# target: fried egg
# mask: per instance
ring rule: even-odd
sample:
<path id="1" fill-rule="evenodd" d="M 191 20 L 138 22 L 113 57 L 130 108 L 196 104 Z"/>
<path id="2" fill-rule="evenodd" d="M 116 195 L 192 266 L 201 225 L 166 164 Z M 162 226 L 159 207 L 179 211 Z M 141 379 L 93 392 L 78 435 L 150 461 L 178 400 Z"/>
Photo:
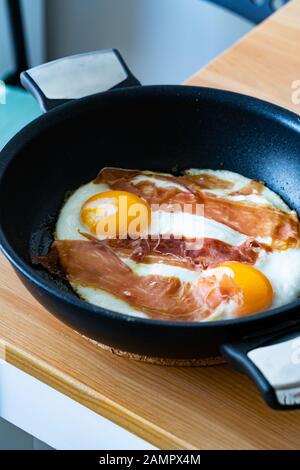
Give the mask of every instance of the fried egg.
<path id="1" fill-rule="evenodd" d="M 160 262 L 146 263 L 137 261 L 127 257 L 120 258 L 138 277 L 149 276 L 175 277 L 182 282 L 187 282 L 194 286 L 202 278 L 210 276 L 219 278 L 226 274 L 241 289 L 243 300 L 239 306 L 235 299 L 220 304 L 205 321 L 211 321 L 234 318 L 274 308 L 291 302 L 300 296 L 300 248 L 296 246 L 284 250 L 268 249 L 272 241 L 268 236 L 256 236 L 255 240 L 263 245 L 257 247 L 258 258 L 253 265 L 245 264 L 238 261 L 230 261 L 202 270 L 193 270 Z M 251 237 L 225 224 L 207 217 L 203 214 L 185 213 L 169 213 L 163 210 L 158 210 L 153 213 L 150 209 L 149 224 L 149 236 L 176 236 L 186 238 L 203 238 L 214 239 L 238 248 Z M 94 212 L 100 200 L 106 200 L 113 190 L 115 198 L 126 192 L 112 188 L 109 184 L 90 182 L 77 189 L 65 202 L 58 217 L 55 234 L 55 240 L 87 240 L 86 235 L 97 236 Z M 254 181 L 239 174 L 224 170 L 190 169 L 184 173 L 191 177 L 200 177 L 221 180 L 225 183 L 214 188 L 212 183 L 209 187 L 201 189 L 203 192 L 230 201 L 275 209 L 285 214 L 295 214 L 278 195 L 265 186 L 260 187 L 258 191 L 247 191 Z M 147 314 L 114 295 L 101 289 L 80 285 L 76 282 L 70 282 L 75 292 L 84 300 L 100 307 L 128 315 L 149 318 Z M 150 183 L 161 191 L 172 188 L 180 193 L 190 193 L 183 180 L 174 181 L 172 175 L 144 171 L 133 177 L 130 183 L 135 187 Z M 140 198 L 133 193 L 128 196 L 129 207 L 133 206 Z M 148 203 L 144 199 L 143 204 L 149 209 Z M 120 210 L 118 205 L 115 210 Z"/>

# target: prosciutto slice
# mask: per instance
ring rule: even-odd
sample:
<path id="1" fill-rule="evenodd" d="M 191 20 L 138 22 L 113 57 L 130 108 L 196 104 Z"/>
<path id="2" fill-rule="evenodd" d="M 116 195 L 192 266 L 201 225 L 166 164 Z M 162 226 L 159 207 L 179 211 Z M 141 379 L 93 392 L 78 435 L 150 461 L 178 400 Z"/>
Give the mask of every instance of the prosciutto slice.
<path id="1" fill-rule="evenodd" d="M 106 240 L 98 243 L 103 243 L 110 247 L 119 257 L 128 257 L 137 262 L 148 263 L 160 263 L 179 266 L 193 270 L 201 270 L 216 266 L 220 263 L 234 261 L 254 265 L 259 255 L 259 250 L 263 248 L 268 252 L 268 247 L 265 247 L 254 240 L 248 240 L 239 246 L 232 246 L 219 240 L 206 238 L 198 241 L 192 240 L 181 240 L 173 238 L 167 239 L 161 237 L 157 240 L 150 239 L 140 239 L 136 240 L 128 239 L 124 240 L 116 239 Z M 97 240 L 87 234 L 83 234 L 88 239 Z"/>
<path id="2" fill-rule="evenodd" d="M 204 206 L 204 216 L 214 220 L 252 238 L 270 238 L 272 247 L 276 249 L 283 249 L 300 246 L 300 227 L 296 213 L 287 213 L 266 205 L 261 205 L 243 201 L 233 201 L 224 197 L 217 196 L 204 190 L 203 175 L 199 178 L 192 176 L 175 177 L 155 174 L 155 178 L 169 182 L 171 186 L 161 187 L 157 186 L 153 181 L 142 181 L 135 183 L 134 179 L 144 173 L 134 170 L 126 170 L 110 168 L 106 168 L 101 171 L 94 183 L 105 183 L 115 190 L 123 190 L 131 192 L 146 200 L 149 204 L 156 205 L 164 204 L 169 210 L 178 210 L 178 205 L 183 209 L 184 204 L 189 204 L 193 207 L 198 204 Z M 257 193 L 261 192 L 261 182 L 247 186 L 246 194 Z M 223 183 L 215 182 L 215 188 L 224 183 L 221 179 L 215 178 Z M 182 185 L 183 190 L 171 184 L 171 182 Z M 207 184 L 210 189 L 212 185 L 211 177 L 209 177 Z M 195 208 L 192 213 L 196 213 Z"/>
<path id="3" fill-rule="evenodd" d="M 49 254 L 45 257 L 38 257 L 37 260 L 50 271 L 65 277 L 70 283 L 103 290 L 118 297 L 133 307 L 146 313 L 152 318 L 177 321 L 201 321 L 208 317 L 222 303 L 235 299 L 238 304 L 241 300 L 241 292 L 228 275 L 224 274 L 222 278 L 218 280 L 215 276 L 199 278 L 196 282 L 185 282 L 176 277 L 155 275 L 138 276 L 119 258 L 107 244 L 90 240 L 64 240 L 54 242 Z"/>

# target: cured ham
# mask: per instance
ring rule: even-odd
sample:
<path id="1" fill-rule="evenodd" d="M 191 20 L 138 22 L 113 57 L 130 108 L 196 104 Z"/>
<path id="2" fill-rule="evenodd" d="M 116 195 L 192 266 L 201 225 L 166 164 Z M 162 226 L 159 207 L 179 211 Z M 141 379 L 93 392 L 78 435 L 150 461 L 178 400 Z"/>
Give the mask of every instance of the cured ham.
<path id="1" fill-rule="evenodd" d="M 123 240 L 119 239 L 112 239 L 99 242 L 108 246 L 121 257 L 128 257 L 137 262 L 148 263 L 154 263 L 161 262 L 167 264 L 179 266 L 194 270 L 201 270 L 206 269 L 228 261 L 235 261 L 253 265 L 256 261 L 259 255 L 259 250 L 263 246 L 254 240 L 248 240 L 241 245 L 236 247 L 215 239 L 204 239 L 196 241 L 192 240 L 181 240 L 173 238 L 167 239 L 161 237 L 157 240 L 150 239 L 140 239 L 136 240 L 128 239 Z M 87 234 L 83 234 L 88 240 L 96 240 Z"/>
<path id="2" fill-rule="evenodd" d="M 40 257 L 36 259 L 50 271 L 56 274 L 63 273 L 69 282 L 106 291 L 116 296 L 135 308 L 144 311 L 153 319 L 159 319 L 181 321 L 199 321 L 203 320 L 216 310 L 221 303 L 228 302 L 234 298 L 238 303 L 242 293 L 230 277 L 225 274 L 218 280 L 215 276 L 199 278 L 196 282 L 185 282 L 173 276 L 168 277 L 157 275 L 138 276 L 119 258 L 107 244 L 90 240 L 83 241 L 79 240 L 64 240 L 54 242 L 49 255 L 45 257 Z"/>
<path id="3" fill-rule="evenodd" d="M 140 171 L 105 168 L 99 174 L 94 183 L 105 183 L 115 190 L 129 191 L 144 199 L 153 206 L 164 204 L 165 208 L 177 210 L 179 204 L 183 210 L 184 203 L 194 206 L 203 204 L 205 217 L 216 221 L 252 238 L 269 238 L 271 247 L 278 249 L 283 249 L 300 246 L 300 227 L 296 213 L 287 213 L 270 206 L 241 201 L 233 201 L 224 197 L 220 197 L 203 190 L 203 182 L 205 178 L 192 176 L 175 177 L 160 175 L 155 177 L 171 185 L 162 187 L 156 185 L 151 181 L 142 181 L 135 184 L 134 179 L 142 173 Z M 252 191 L 254 195 L 261 191 L 261 183 L 254 182 L 244 189 L 246 196 Z M 223 185 L 223 180 L 214 177 L 214 183 L 217 188 Z M 187 191 L 183 191 L 173 183 L 179 184 Z M 212 187 L 212 180 L 209 176 L 208 187 Z M 242 190 L 238 193 L 243 194 Z"/>

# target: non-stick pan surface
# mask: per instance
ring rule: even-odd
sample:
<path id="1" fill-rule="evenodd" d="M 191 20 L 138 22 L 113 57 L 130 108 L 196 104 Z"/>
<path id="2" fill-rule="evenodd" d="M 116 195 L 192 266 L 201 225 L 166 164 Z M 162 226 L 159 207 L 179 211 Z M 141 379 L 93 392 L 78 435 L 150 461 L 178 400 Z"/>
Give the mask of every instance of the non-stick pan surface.
<path id="1" fill-rule="evenodd" d="M 272 338 L 298 324 L 300 300 L 281 308 L 242 319 L 205 323 L 178 323 L 135 318 L 105 310 L 80 300 L 68 286 L 32 263 L 32 256 L 47 253 L 52 241 L 56 218 L 67 194 L 95 177 L 100 169 L 107 166 L 178 173 L 189 167 L 232 170 L 251 178 L 264 181 L 294 209 L 299 212 L 300 206 L 300 124 L 298 116 L 273 105 L 248 97 L 228 92 L 195 87 L 173 86 L 141 87 L 136 86 L 113 90 L 66 103 L 39 118 L 24 129 L 2 151 L 0 161 L 0 242 L 4 252 L 29 290 L 48 310 L 82 334 L 119 350 L 155 358 L 192 359 L 219 356 L 224 344 L 247 337 L 258 337 L 252 344 L 263 344 L 261 333 L 271 333 Z"/>

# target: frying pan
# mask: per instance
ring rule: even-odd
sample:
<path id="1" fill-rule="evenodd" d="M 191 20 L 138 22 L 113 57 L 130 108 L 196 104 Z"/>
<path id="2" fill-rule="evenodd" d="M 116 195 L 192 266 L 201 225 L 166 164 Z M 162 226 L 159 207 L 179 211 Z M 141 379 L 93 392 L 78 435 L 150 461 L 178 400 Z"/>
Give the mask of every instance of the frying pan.
<path id="1" fill-rule="evenodd" d="M 256 99 L 225 91 L 197 87 L 177 86 L 142 86 L 132 74 L 117 51 L 108 50 L 62 59 L 22 73 L 22 82 L 38 99 L 44 111 L 49 111 L 30 124 L 11 140 L 1 153 L 0 164 L 0 238 L 1 248 L 22 281 L 36 299 L 57 317 L 83 335 L 120 352 L 172 363 L 211 361 L 221 355 L 234 367 L 248 374 L 254 380 L 269 406 L 280 409 L 291 409 L 300 406 L 300 300 L 272 310 L 237 320 L 197 323 L 163 321 L 135 318 L 94 306 L 78 298 L 66 284 L 32 263 L 32 256 L 47 254 L 52 241 L 56 219 L 67 192 L 93 179 L 100 169 L 107 166 L 178 173 L 189 167 L 227 169 L 264 182 L 299 213 L 300 203 L 300 121 L 298 116 L 276 106 Z"/>

